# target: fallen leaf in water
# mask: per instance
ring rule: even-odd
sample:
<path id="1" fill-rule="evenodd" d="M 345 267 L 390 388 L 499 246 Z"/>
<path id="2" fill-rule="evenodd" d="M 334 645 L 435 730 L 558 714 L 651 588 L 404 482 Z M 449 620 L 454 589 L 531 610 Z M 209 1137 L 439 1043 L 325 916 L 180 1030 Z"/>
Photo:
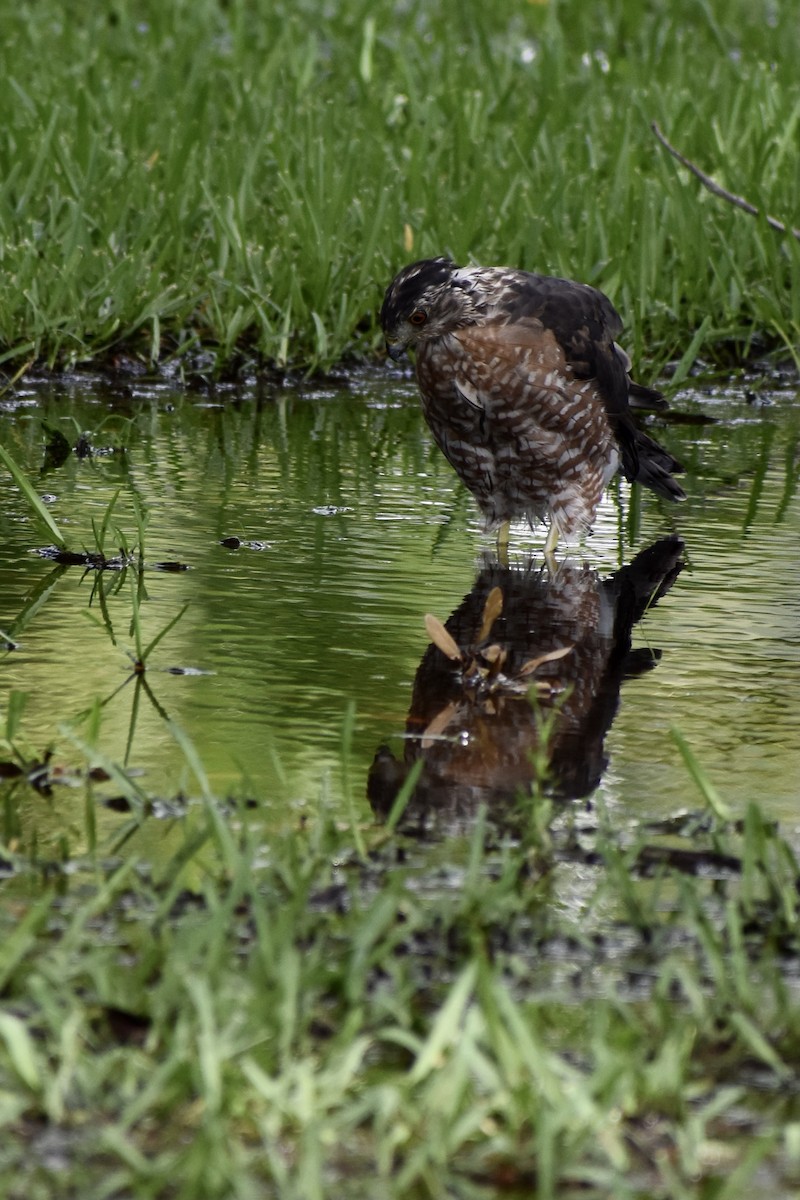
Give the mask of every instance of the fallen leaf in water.
<path id="1" fill-rule="evenodd" d="M 424 618 L 425 627 L 432 641 L 446 656 L 454 661 L 462 661 L 462 656 L 460 648 L 440 620 L 432 614 L 428 613 Z"/>
<path id="2" fill-rule="evenodd" d="M 475 644 L 479 644 L 488 638 L 495 621 L 501 613 L 503 608 L 503 593 L 499 586 L 495 586 L 488 594 L 483 610 L 481 627 Z"/>
<path id="3" fill-rule="evenodd" d="M 533 672 L 541 665 L 545 663 L 555 661 L 564 657 L 573 650 L 573 645 L 560 648 L 527 661 L 522 667 L 518 673 L 518 677 L 523 677 Z"/>
<path id="4" fill-rule="evenodd" d="M 421 743 L 422 749 L 428 749 L 436 738 L 441 737 L 458 711 L 459 704 L 452 702 L 439 711 L 427 726 L 422 736 Z"/>

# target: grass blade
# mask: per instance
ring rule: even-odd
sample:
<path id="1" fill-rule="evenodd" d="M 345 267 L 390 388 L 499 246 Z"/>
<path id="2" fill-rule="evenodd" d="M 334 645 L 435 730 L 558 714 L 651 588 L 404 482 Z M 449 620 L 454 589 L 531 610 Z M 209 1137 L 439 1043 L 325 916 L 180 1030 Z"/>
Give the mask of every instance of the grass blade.
<path id="1" fill-rule="evenodd" d="M 141 662 L 146 662 L 151 653 L 159 643 L 172 629 L 181 619 L 189 607 L 188 601 L 179 611 L 155 636 L 141 652 L 139 656 Z"/>
<path id="2" fill-rule="evenodd" d="M 27 476 L 4 447 L 0 446 L 0 460 L 6 465 L 18 487 L 26 499 L 35 516 L 48 532 L 57 546 L 63 549 L 66 545 L 66 541 L 57 524 L 51 515 Z"/>
<path id="3" fill-rule="evenodd" d="M 672 728 L 671 735 L 692 778 L 715 816 L 724 821 L 730 821 L 732 817 L 732 810 L 721 797 L 696 758 L 682 735 L 677 729 Z"/>

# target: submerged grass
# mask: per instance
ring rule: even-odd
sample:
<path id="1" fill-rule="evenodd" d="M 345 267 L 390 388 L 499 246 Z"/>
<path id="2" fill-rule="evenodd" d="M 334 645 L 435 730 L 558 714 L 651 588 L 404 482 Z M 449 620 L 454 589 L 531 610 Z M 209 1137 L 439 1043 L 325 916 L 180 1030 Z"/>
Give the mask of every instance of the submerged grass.
<path id="1" fill-rule="evenodd" d="M 625 1197 L 740 1197 L 755 1180 L 764 1194 L 789 1196 L 800 1179 L 798 943 L 798 864 L 793 850 L 753 804 L 739 826 L 710 812 L 684 813 L 668 830 L 613 829 L 605 818 L 578 834 L 549 810 L 523 804 L 518 840 L 499 839 L 486 813 L 478 817 L 458 888 L 429 888 L 413 840 L 375 825 L 336 827 L 322 802 L 297 827 L 266 838 L 257 807 L 222 802 L 212 795 L 197 751 L 177 728 L 174 733 L 199 781 L 199 797 L 179 819 L 175 855 L 157 875 L 136 855 L 137 817 L 127 823 L 125 864 L 97 843 L 93 797 L 86 812 L 88 854 L 47 863 L 14 824 L 14 802 L 6 800 L 4 846 L 6 880 L 0 944 L 0 1177 L 6 1197 L 179 1197 L 471 1197 L 508 1195 Z M 677 869 L 666 854 L 654 869 L 653 842 L 675 846 L 680 836 L 688 838 L 695 867 Z M 560 882 L 577 871 L 593 873 L 580 905 L 554 902 Z M 17 739 L 20 714 L 15 708 L 5 732 Z M 552 836 L 542 837 L 542 811 L 549 811 Z"/>
<path id="2" fill-rule="evenodd" d="M 584 279 L 609 291 L 634 330 L 633 349 L 659 366 L 682 353 L 698 331 L 694 352 L 797 346 L 800 323 L 800 244 L 705 194 L 657 145 L 648 127 L 653 119 L 689 156 L 765 211 L 796 225 L 798 96 L 795 73 L 800 30 L 790 5 L 723 0 L 656 4 L 512 0 L 499 11 L 478 1 L 344 0 L 323 7 L 308 0 L 239 0 L 85 6 L 65 16 L 62 6 L 48 0 L 36 7 L 2 4 L 8 67 L 0 108 L 0 356 L 11 366 L 33 358 L 53 367 L 124 351 L 148 361 L 222 370 L 247 361 L 314 368 L 376 348 L 375 315 L 382 288 L 403 260 L 448 251 L 459 259 L 510 263 Z"/>

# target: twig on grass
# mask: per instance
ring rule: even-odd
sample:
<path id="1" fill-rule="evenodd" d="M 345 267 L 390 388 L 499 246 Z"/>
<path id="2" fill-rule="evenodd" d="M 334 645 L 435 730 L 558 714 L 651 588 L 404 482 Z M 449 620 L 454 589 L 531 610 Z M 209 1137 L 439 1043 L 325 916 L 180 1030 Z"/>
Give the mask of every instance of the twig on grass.
<path id="1" fill-rule="evenodd" d="M 695 164 L 674 147 L 664 135 L 657 123 L 653 121 L 650 126 L 656 138 L 673 157 L 697 177 L 709 191 L 733 205 L 752 215 L 757 217 L 761 215 L 760 210 L 742 197 L 729 191 L 718 184 Z M 791 235 L 800 240 L 800 229 L 790 227 L 770 215 L 766 215 L 765 220 L 770 227 L 778 232 Z"/>

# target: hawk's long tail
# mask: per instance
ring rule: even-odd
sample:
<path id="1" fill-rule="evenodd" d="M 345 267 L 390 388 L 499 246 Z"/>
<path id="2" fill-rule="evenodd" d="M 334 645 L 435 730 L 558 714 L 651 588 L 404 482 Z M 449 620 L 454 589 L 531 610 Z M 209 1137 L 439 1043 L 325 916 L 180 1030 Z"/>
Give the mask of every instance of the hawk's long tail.
<path id="1" fill-rule="evenodd" d="M 650 488 L 661 496 L 672 501 L 680 501 L 686 498 L 683 490 L 674 478 L 672 474 L 682 472 L 684 468 L 671 454 L 645 433 L 637 429 L 634 441 L 637 463 L 635 473 L 628 477 Z"/>

